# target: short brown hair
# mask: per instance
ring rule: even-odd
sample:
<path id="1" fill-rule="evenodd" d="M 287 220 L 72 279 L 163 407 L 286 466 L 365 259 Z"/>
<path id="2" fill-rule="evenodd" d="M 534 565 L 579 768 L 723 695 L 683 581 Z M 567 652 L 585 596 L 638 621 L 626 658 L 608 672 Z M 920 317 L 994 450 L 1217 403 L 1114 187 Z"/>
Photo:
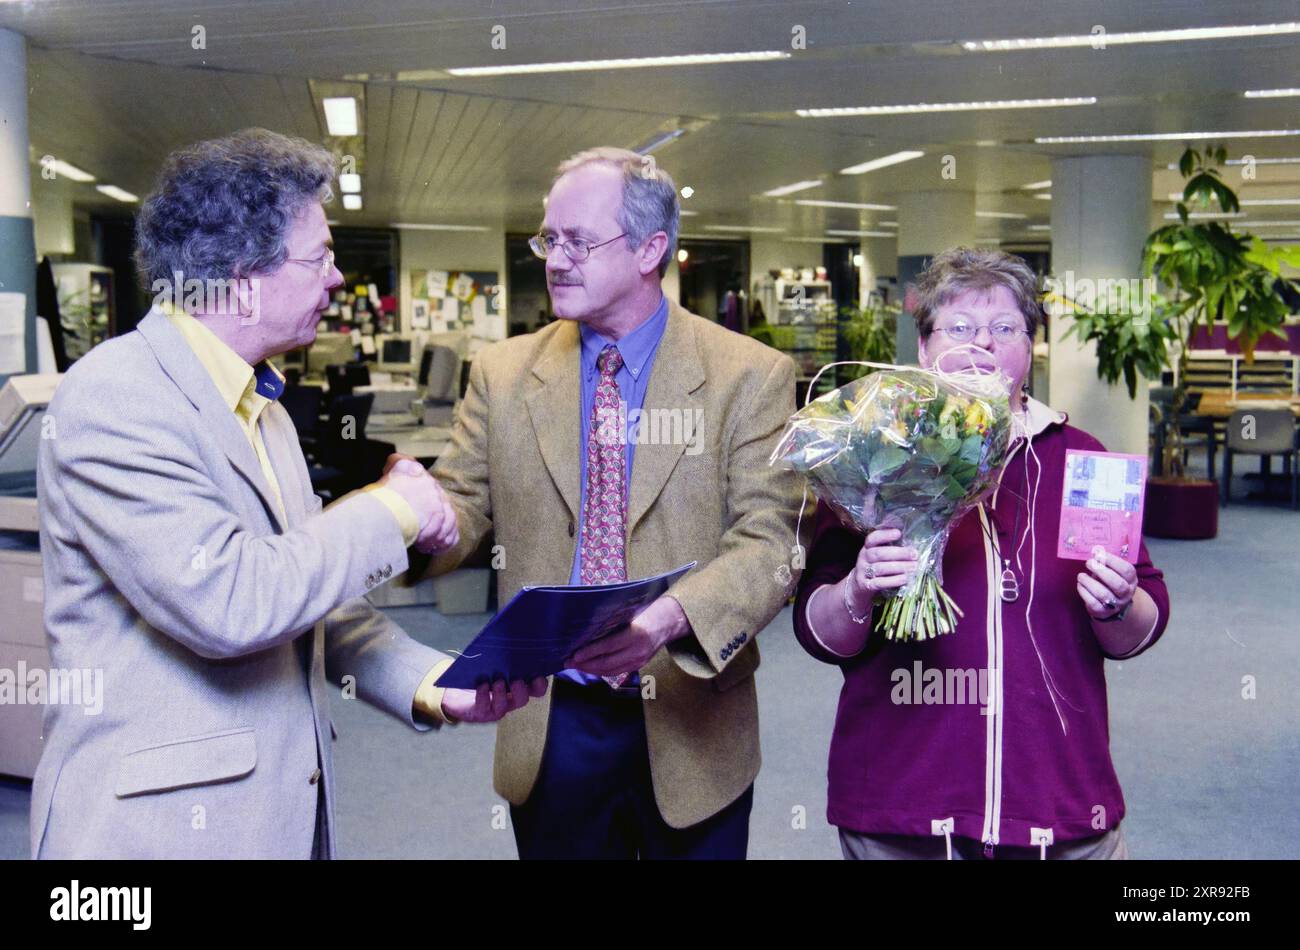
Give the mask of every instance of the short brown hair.
<path id="1" fill-rule="evenodd" d="M 958 246 L 935 255 L 917 278 L 912 290 L 910 306 L 920 337 L 926 339 L 933 333 L 935 311 L 966 291 L 986 291 L 1002 285 L 1013 293 L 1031 339 L 1035 338 L 1043 313 L 1038 277 L 1022 259 L 998 250 Z"/>

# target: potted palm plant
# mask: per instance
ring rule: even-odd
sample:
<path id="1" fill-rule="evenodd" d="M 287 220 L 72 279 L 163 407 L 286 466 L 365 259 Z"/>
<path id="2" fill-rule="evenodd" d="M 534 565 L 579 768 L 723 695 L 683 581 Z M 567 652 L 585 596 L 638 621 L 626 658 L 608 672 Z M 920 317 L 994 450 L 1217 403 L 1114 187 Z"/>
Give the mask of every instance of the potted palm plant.
<path id="1" fill-rule="evenodd" d="M 1233 232 L 1230 220 L 1191 219 L 1192 210 L 1234 214 L 1240 206 L 1236 193 L 1224 182 L 1219 168 L 1227 159 L 1223 147 L 1207 147 L 1203 152 L 1188 147 L 1178 165 L 1186 184 L 1177 207 L 1178 221 L 1154 230 L 1144 244 L 1143 275 L 1156 280 L 1160 289 L 1139 301 L 1129 300 L 1123 292 L 1096 310 L 1074 307 L 1073 322 L 1066 334 L 1097 343 L 1099 377 L 1115 385 L 1123 377 L 1131 397 L 1135 395 L 1138 374 L 1156 379 L 1164 368 L 1175 370 L 1175 389 L 1164 410 L 1165 439 L 1159 465 L 1163 475 L 1149 479 L 1145 532 L 1162 537 L 1213 537 L 1217 532 L 1218 489 L 1213 480 L 1191 478 L 1184 469 L 1182 416 L 1187 400 L 1187 382 L 1192 339 L 1200 327 L 1209 332 L 1216 323 L 1226 325 L 1227 335 L 1238 342 L 1248 363 L 1253 360 L 1255 346 L 1265 334 L 1285 335 L 1282 329 L 1288 308 L 1276 289 L 1283 263 L 1300 265 L 1300 255 L 1295 248 L 1270 247 L 1257 237 Z"/>

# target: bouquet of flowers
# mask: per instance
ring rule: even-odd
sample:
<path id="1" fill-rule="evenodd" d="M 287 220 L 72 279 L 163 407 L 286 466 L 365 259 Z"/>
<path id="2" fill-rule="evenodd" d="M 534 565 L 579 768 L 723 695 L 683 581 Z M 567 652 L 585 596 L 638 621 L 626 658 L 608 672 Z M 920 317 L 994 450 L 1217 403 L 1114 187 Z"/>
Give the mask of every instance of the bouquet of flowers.
<path id="1" fill-rule="evenodd" d="M 927 639 L 953 631 L 961 611 L 942 588 L 941 562 L 948 535 L 958 519 L 992 490 L 1010 445 L 1011 417 L 1006 385 L 1000 377 L 976 372 L 944 373 L 910 367 L 891 367 L 871 373 L 815 400 L 792 416 L 770 461 L 782 461 L 807 477 L 813 493 L 836 512 L 842 522 L 864 533 L 879 528 L 901 529 L 900 546 L 913 546 L 918 552 L 918 570 L 906 585 L 893 591 L 876 625 L 889 640 Z"/>

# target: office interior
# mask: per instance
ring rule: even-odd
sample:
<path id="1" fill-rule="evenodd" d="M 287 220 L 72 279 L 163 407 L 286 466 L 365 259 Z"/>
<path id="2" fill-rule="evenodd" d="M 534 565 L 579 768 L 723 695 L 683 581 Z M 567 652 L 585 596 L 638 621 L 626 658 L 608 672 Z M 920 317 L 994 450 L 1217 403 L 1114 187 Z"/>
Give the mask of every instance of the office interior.
<path id="1" fill-rule="evenodd" d="M 1187 147 L 1224 146 L 1222 177 L 1241 199 L 1238 211 L 1192 210 L 1192 219 L 1223 219 L 1271 247 L 1300 247 L 1300 32 L 1294 3 L 1179 0 L 1144 7 L 1113 3 L 685 2 L 662 6 L 528 0 L 492 7 L 464 0 L 285 3 L 0 2 L 0 111 L 13 118 L 0 133 L 0 669 L 46 665 L 34 468 L 42 412 L 66 369 L 102 340 L 130 332 L 151 305 L 132 264 L 133 219 L 169 151 L 251 126 L 325 144 L 341 162 L 329 219 L 344 286 L 336 291 L 313 344 L 277 359 L 314 487 L 326 502 L 374 480 L 392 451 L 432 464 L 446 448 L 475 355 L 484 347 L 553 322 L 542 263 L 529 250 L 557 164 L 584 148 L 612 144 L 653 156 L 680 187 L 681 236 L 662 287 L 667 298 L 792 356 L 801 403 L 852 377 L 846 369 L 813 378 L 833 361 L 917 359 L 906 286 L 931 255 L 957 244 L 997 248 L 1022 257 L 1043 277 L 1086 275 L 1142 283 L 1142 249 L 1151 232 L 1177 218 L 1185 179 L 1177 164 Z M 1180 426 L 1190 490 L 1174 494 L 1147 546 L 1171 589 L 1174 620 L 1159 649 L 1137 661 L 1108 663 L 1112 749 L 1131 810 L 1126 826 L 1134 853 L 1155 857 L 1296 857 L 1300 828 L 1288 791 L 1300 762 L 1300 672 L 1297 487 L 1300 483 L 1300 294 L 1279 283 L 1289 315 L 1249 353 L 1219 324 L 1192 338 Z M 514 857 L 512 839 L 493 823 L 491 728 L 409 735 L 363 704 L 338 702 L 341 853 L 346 857 Z M 838 858 L 834 829 L 825 823 L 825 759 L 841 676 L 798 649 L 787 607 L 763 634 L 759 682 L 765 765 L 756 785 L 751 856 Z M 1031 392 L 1116 451 L 1147 455 L 1159 476 L 1178 364 L 1127 387 L 1098 378 L 1096 348 L 1068 336 L 1068 315 L 1051 316 L 1035 340 Z M 496 609 L 491 568 L 484 564 L 434 579 L 397 578 L 369 595 L 415 636 L 443 650 L 461 649 Z M 39 707 L 0 703 L 0 857 L 26 859 L 29 781 L 41 748 Z M 1246 413 L 1266 414 L 1277 436 L 1261 446 L 1233 439 L 1233 427 Z M 887 350 L 865 348 L 864 328 L 884 329 Z M 1259 692 L 1243 699 L 1243 677 L 1258 678 Z"/>

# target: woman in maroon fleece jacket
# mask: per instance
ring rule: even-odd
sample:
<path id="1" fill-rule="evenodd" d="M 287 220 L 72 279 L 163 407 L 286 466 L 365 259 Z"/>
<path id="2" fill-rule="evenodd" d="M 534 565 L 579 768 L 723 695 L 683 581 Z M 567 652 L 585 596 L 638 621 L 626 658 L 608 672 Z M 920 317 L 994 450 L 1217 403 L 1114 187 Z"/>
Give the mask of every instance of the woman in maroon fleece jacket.
<path id="1" fill-rule="evenodd" d="M 1143 546 L 1136 566 L 1105 552 L 1084 563 L 1056 558 L 1066 449 L 1103 450 L 1100 443 L 1024 391 L 1042 311 L 1034 273 L 1021 261 L 998 251 L 957 248 L 938 255 L 918 279 L 915 305 L 921 364 L 951 369 L 971 364 L 1010 379 L 1016 435 L 996 493 L 954 526 L 943 560 L 943 586 L 965 613 L 953 633 L 923 642 L 887 643 L 872 627 L 884 591 L 902 586 L 915 569 L 915 550 L 899 546 L 900 531 L 880 528 L 865 536 L 846 528 L 821 504 L 794 611 L 797 639 L 815 658 L 842 666 L 845 675 L 830 752 L 828 821 L 840 828 L 842 849 L 848 858 L 925 857 L 1126 857 L 1120 828 L 1125 805 L 1110 756 L 1104 659 L 1136 657 L 1160 638 L 1170 615 L 1167 589 Z"/>

